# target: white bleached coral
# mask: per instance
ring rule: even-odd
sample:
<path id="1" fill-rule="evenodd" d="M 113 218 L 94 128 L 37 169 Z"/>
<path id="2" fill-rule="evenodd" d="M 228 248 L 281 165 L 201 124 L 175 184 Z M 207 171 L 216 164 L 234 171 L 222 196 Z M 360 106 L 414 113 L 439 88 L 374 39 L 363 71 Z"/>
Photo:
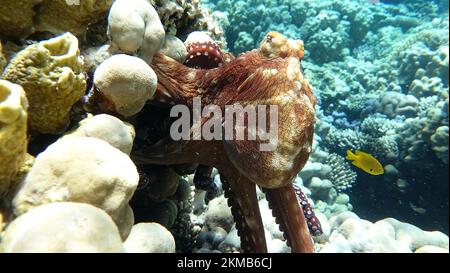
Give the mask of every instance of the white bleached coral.
<path id="1" fill-rule="evenodd" d="M 163 46 L 165 39 L 165 30 L 154 7 L 147 0 L 116 0 L 111 7 L 108 19 L 108 34 L 113 45 L 117 47 L 124 52 L 129 53 L 136 53 L 147 62 L 150 63 L 154 54 L 158 52 Z"/>
<path id="2" fill-rule="evenodd" d="M 101 110 L 109 112 L 117 113 L 122 116 L 127 117 L 134 115 L 141 111 L 145 104 L 155 93 L 157 84 L 157 76 L 148 64 L 139 58 L 122 54 L 118 54 L 113 56 L 102 63 L 96 70 L 94 76 L 94 82 L 95 88 L 90 93 L 90 99 L 95 102 L 101 101 L 96 105 Z"/>
<path id="3" fill-rule="evenodd" d="M 113 147 L 103 140 L 87 137 L 72 137 L 62 139 L 51 145 L 42 153 L 37 156 L 33 166 L 18 190 L 13 200 L 14 214 L 20 215 L 25 213 L 34 207 L 47 203 L 67 201 L 87 203 L 103 209 L 112 217 L 121 230 L 121 235 L 125 238 L 132 226 L 132 216 L 128 203 L 138 184 L 139 177 L 136 168 L 131 160 L 127 155 Z"/>
<path id="4" fill-rule="evenodd" d="M 109 144 L 127 154 L 130 154 L 132 149 L 135 132 L 133 125 L 122 121 L 119 119 L 113 116 L 105 114 L 100 114 L 94 116 L 90 115 L 79 123 L 79 127 L 72 131 L 67 133 L 65 137 L 71 136 L 74 137 L 94 137 L 108 142 Z"/>
<path id="5" fill-rule="evenodd" d="M 176 60 L 180 63 L 184 63 L 185 60 L 187 56 L 187 50 L 185 45 L 180 39 L 175 36 L 171 35 L 166 35 L 165 42 L 160 52 L 165 54 L 167 56 L 171 57 L 171 58 Z"/>
<path id="6" fill-rule="evenodd" d="M 0 252 L 10 253 L 13 252 L 120 252 L 122 247 L 122 242 L 117 228 L 109 215 L 102 210 L 89 204 L 66 202 L 58 202 L 39 206 L 22 215 L 14 220 L 7 228 L 2 237 L 2 241 L 0 245 Z"/>
<path id="7" fill-rule="evenodd" d="M 175 242 L 174 238 L 170 232 L 166 228 L 161 225 L 157 223 L 140 223 L 135 225 L 134 225 L 127 239 L 123 245 L 125 252 L 132 253 L 175 253 Z"/>
<path id="8" fill-rule="evenodd" d="M 421 230 L 421 229 L 410 224 L 401 222 L 392 218 L 387 218 L 373 223 L 359 218 L 356 214 L 349 212 L 345 212 L 329 219 L 330 226 L 332 227 L 332 232 L 328 243 L 321 247 L 320 252 L 372 252 L 414 252 L 419 250 L 424 247 L 433 247 L 448 251 L 449 245 L 449 240 L 447 235 L 437 231 L 430 232 Z"/>

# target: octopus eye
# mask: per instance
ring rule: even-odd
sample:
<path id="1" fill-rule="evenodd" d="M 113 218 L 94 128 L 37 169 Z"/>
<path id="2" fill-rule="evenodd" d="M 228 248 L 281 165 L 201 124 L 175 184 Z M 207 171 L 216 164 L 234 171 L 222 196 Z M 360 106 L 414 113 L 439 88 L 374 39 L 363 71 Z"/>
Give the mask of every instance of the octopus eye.
<path id="1" fill-rule="evenodd" d="M 271 43 L 273 38 L 272 36 L 268 35 L 266 37 L 266 41 L 267 43 Z"/>

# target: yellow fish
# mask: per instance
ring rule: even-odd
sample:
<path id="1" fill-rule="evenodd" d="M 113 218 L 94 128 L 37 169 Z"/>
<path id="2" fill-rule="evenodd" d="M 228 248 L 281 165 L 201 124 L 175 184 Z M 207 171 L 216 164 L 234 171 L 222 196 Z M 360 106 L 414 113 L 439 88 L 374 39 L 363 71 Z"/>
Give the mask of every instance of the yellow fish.
<path id="1" fill-rule="evenodd" d="M 358 150 L 356 150 L 354 154 L 351 150 L 347 150 L 347 155 L 346 159 L 352 161 L 352 164 L 357 167 L 372 175 L 379 175 L 384 174 L 384 170 L 383 167 L 379 161 L 371 155 Z"/>

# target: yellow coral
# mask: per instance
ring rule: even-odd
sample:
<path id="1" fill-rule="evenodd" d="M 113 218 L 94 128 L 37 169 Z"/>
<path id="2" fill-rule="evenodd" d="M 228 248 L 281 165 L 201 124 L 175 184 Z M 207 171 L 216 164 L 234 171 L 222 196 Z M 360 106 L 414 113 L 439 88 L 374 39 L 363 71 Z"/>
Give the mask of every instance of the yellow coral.
<path id="1" fill-rule="evenodd" d="M 33 18 L 35 14 L 33 7 L 40 1 L 32 0 L 2 0 L 0 6 L 0 34 L 16 37 L 22 38 L 27 36 L 33 32 Z"/>
<path id="2" fill-rule="evenodd" d="M 39 6 L 39 13 L 37 17 L 37 24 L 36 29 L 42 31 L 49 31 L 53 33 L 60 33 L 68 31 L 76 35 L 84 34 L 87 26 L 92 23 L 96 23 L 101 17 L 107 13 L 112 4 L 113 0 L 46 0 Z"/>
<path id="3" fill-rule="evenodd" d="M 30 130 L 41 133 L 48 133 L 55 134 L 60 133 L 65 130 L 69 123 L 69 115 L 72 105 L 82 97 L 86 88 L 86 82 L 82 70 L 83 62 L 79 55 L 78 42 L 77 38 L 69 33 L 67 33 L 58 37 L 29 46 L 17 54 L 11 61 L 3 73 L 3 79 L 19 84 L 23 87 L 30 104 L 29 114 L 29 124 Z"/>
<path id="4" fill-rule="evenodd" d="M 25 160 L 27 144 L 26 128 L 27 120 L 27 113 L 28 103 L 23 88 L 20 86 L 4 80 L 0 80 L 0 166 L 0 196 L 4 194 L 12 185 L 20 168 Z"/>
<path id="5" fill-rule="evenodd" d="M 6 61 L 7 63 L 5 56 L 3 55 L 2 48 L 2 44 L 0 40 L 0 73 L 1 73 L 6 65 Z"/>

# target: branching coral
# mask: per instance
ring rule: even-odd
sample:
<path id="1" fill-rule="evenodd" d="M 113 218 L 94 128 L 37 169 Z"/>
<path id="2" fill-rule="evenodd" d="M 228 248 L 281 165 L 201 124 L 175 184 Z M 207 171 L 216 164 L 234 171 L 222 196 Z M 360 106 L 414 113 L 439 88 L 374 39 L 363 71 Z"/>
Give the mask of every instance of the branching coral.
<path id="1" fill-rule="evenodd" d="M 351 188 L 352 184 L 356 182 L 356 173 L 351 168 L 349 163 L 344 159 L 346 158 L 333 153 L 328 156 L 326 163 L 331 166 L 331 171 L 329 174 L 329 179 L 333 184 L 338 191 L 342 191 Z"/>
<path id="2" fill-rule="evenodd" d="M 348 149 L 352 149 L 363 150 L 366 145 L 367 141 L 367 135 L 364 134 L 358 131 L 355 131 L 350 129 L 346 129 L 342 130 L 332 127 L 329 132 L 323 140 L 323 142 L 327 147 L 331 148 L 336 151 L 339 151 L 340 154 L 344 154 Z"/>
<path id="3" fill-rule="evenodd" d="M 226 43 L 223 29 L 214 19 L 211 14 L 211 12 L 200 5 L 200 0 L 189 1 L 183 0 L 172 1 L 164 0 L 150 0 L 152 4 L 156 9 L 167 33 L 171 35 L 175 35 L 184 39 L 191 31 L 206 31 L 222 48 L 226 48 Z"/>

